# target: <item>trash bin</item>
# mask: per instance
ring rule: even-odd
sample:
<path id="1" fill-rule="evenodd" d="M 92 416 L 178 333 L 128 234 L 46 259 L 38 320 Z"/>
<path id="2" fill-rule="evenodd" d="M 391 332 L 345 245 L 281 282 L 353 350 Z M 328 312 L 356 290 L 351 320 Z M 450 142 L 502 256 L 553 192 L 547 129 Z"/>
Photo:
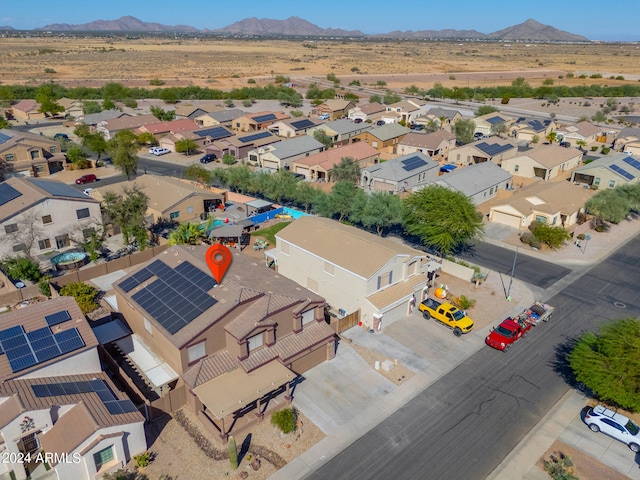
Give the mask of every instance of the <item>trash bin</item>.
<path id="1" fill-rule="evenodd" d="M 378 314 L 374 314 L 373 317 L 373 328 L 374 332 L 380 332 L 381 330 L 382 319 L 382 315 Z"/>

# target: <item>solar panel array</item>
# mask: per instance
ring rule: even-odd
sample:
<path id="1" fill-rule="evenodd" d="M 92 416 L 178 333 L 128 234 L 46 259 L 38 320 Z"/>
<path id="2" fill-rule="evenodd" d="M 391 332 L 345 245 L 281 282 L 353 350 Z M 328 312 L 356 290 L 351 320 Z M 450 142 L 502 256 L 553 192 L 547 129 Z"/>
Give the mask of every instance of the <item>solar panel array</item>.
<path id="1" fill-rule="evenodd" d="M 153 271 L 148 268 L 143 268 L 127 279 L 120 283 L 120 287 L 126 292 L 128 292 L 139 285 L 146 280 L 150 278 L 154 275 Z"/>
<path id="2" fill-rule="evenodd" d="M 0 144 L 3 144 L 12 138 L 12 137 L 8 135 L 1 132 L 0 133 Z"/>
<path id="3" fill-rule="evenodd" d="M 0 331 L 0 353 L 6 354 L 13 373 L 26 369 L 62 355 L 76 350 L 84 346 L 84 342 L 76 327 L 53 334 L 50 327 L 45 327 L 26 333 L 21 325 Z"/>
<path id="4" fill-rule="evenodd" d="M 494 156 L 498 154 L 513 148 L 513 146 L 509 144 L 504 145 L 496 144 L 489 144 L 485 142 L 480 143 L 475 146 L 485 153 L 490 156 Z"/>
<path id="5" fill-rule="evenodd" d="M 216 140 L 234 135 L 223 127 L 218 126 L 216 127 L 194 131 L 195 134 L 201 137 L 210 136 L 214 141 Z"/>
<path id="6" fill-rule="evenodd" d="M 76 198 L 87 199 L 87 196 L 83 192 L 61 182 L 57 181 L 34 179 L 30 179 L 29 181 L 38 187 L 44 190 L 48 193 L 53 196 L 60 196 Z"/>
<path id="7" fill-rule="evenodd" d="M 538 120 L 532 120 L 528 122 L 528 125 L 535 131 L 541 131 L 545 129 L 545 127 L 542 122 L 541 122 Z"/>
<path id="8" fill-rule="evenodd" d="M 51 327 L 67 321 L 71 320 L 71 316 L 67 310 L 62 310 L 64 311 L 57 312 L 53 314 L 45 316 L 45 320 L 46 320 L 49 327 Z"/>
<path id="9" fill-rule="evenodd" d="M 617 165 L 614 164 L 609 166 L 612 170 L 618 173 L 629 180 L 633 180 L 635 177 L 631 174 L 622 168 Z"/>
<path id="10" fill-rule="evenodd" d="M 88 381 L 69 382 L 59 383 L 32 385 L 32 389 L 36 398 L 43 398 L 55 396 L 61 396 L 88 393 L 96 393 L 111 415 L 115 414 L 132 413 L 137 411 L 137 409 L 131 400 L 119 400 L 104 381 L 105 380 L 96 379 Z"/>
<path id="11" fill-rule="evenodd" d="M 407 159 L 400 161 L 403 165 L 403 169 L 406 171 L 411 171 L 421 167 L 427 164 L 425 160 L 417 156 L 414 156 Z"/>
<path id="12" fill-rule="evenodd" d="M 218 301 L 212 297 L 206 292 L 216 285 L 216 280 L 188 262 L 183 262 L 174 269 L 171 268 L 159 260 L 157 260 L 145 268 L 157 277 L 155 281 L 132 296 L 133 300 L 148 313 L 170 333 L 174 334 L 192 321 Z"/>
<path id="13" fill-rule="evenodd" d="M 264 114 L 266 115 L 262 115 L 254 117 L 253 118 L 254 121 L 259 123 L 267 121 L 274 120 L 277 118 L 275 114 Z"/>
<path id="14" fill-rule="evenodd" d="M 10 185 L 5 183 L 0 183 L 0 205 L 3 205 L 15 199 L 23 194 L 17 190 Z"/>
<path id="15" fill-rule="evenodd" d="M 492 125 L 503 123 L 505 120 L 502 118 L 498 116 L 494 116 L 487 119 L 485 120 Z"/>
<path id="16" fill-rule="evenodd" d="M 623 161 L 637 170 L 640 170 L 640 161 L 636 160 L 634 157 L 628 156 L 623 159 Z"/>
<path id="17" fill-rule="evenodd" d="M 291 122 L 291 126 L 295 128 L 296 129 L 301 129 L 308 128 L 316 125 L 309 119 L 304 119 L 293 122 Z"/>
<path id="18" fill-rule="evenodd" d="M 254 141 L 259 139 L 266 138 L 272 136 L 272 134 L 268 131 L 263 131 L 258 133 L 239 138 L 238 137 L 238 141 L 242 143 L 246 143 Z"/>

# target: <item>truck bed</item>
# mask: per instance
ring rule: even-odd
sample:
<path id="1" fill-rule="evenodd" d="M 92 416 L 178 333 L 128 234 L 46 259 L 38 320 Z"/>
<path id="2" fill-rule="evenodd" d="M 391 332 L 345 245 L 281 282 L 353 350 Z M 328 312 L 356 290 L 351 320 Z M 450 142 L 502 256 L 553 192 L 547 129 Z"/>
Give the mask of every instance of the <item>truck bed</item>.
<path id="1" fill-rule="evenodd" d="M 524 311 L 516 318 L 520 320 L 528 322 L 535 326 L 539 323 L 543 321 L 548 321 L 556 308 L 540 302 L 537 302 Z"/>

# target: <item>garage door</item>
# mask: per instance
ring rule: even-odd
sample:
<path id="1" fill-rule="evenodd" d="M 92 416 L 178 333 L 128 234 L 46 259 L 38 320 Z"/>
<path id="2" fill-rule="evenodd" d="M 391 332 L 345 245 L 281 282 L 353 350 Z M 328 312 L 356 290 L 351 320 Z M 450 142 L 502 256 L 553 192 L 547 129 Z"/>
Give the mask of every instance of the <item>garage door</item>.
<path id="1" fill-rule="evenodd" d="M 514 228 L 519 229 L 521 224 L 521 218 L 516 216 L 497 211 L 493 211 L 492 220 L 494 222 L 500 223 Z"/>
<path id="2" fill-rule="evenodd" d="M 385 192 L 394 190 L 394 186 L 390 184 L 383 182 L 378 181 L 374 181 L 373 185 L 373 189 L 376 191 L 383 191 Z"/>
<path id="3" fill-rule="evenodd" d="M 305 175 L 306 178 L 309 178 L 309 169 L 298 166 L 297 165 L 294 173 L 302 174 Z"/>
<path id="4" fill-rule="evenodd" d="M 265 168 L 274 170 L 278 170 L 279 166 L 279 164 L 277 161 L 267 160 L 263 160 L 262 163 L 262 167 Z"/>
<path id="5" fill-rule="evenodd" d="M 297 360 L 293 361 L 290 369 L 296 373 L 301 374 L 307 371 L 323 362 L 327 359 L 327 344 L 323 343 L 314 350 L 303 357 Z"/>

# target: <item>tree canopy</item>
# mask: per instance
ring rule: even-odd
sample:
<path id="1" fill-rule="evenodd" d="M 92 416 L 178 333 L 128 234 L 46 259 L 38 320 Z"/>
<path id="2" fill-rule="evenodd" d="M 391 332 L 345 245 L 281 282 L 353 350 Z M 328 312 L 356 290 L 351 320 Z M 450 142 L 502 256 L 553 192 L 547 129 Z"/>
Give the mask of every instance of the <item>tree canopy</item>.
<path id="1" fill-rule="evenodd" d="M 140 250 L 146 248 L 148 241 L 147 233 L 145 223 L 145 217 L 148 206 L 149 198 L 135 183 L 131 188 L 125 187 L 122 195 L 109 191 L 105 193 L 103 205 L 104 211 L 108 220 L 122 230 L 124 244 L 129 244 L 132 238 L 137 240 Z"/>
<path id="2" fill-rule="evenodd" d="M 601 190 L 584 204 L 587 212 L 594 215 L 600 219 L 606 221 L 616 224 L 626 218 L 629 213 L 631 208 L 629 200 L 623 193 L 626 191 L 620 191 L 619 188 Z"/>
<path id="3" fill-rule="evenodd" d="M 590 389 L 602 400 L 633 411 L 640 411 L 640 318 L 626 318 L 603 326 L 598 333 L 587 332 L 579 339 L 569 356 L 569 364 L 574 373 L 577 381 L 582 383 Z"/>
<path id="4" fill-rule="evenodd" d="M 359 182 L 360 176 L 360 168 L 357 162 L 351 157 L 342 157 L 340 163 L 333 166 L 328 172 L 330 180 L 338 182 L 344 180 L 354 183 Z"/>
<path id="5" fill-rule="evenodd" d="M 114 166 L 120 170 L 130 181 L 137 171 L 138 159 L 138 150 L 139 146 L 136 135 L 130 130 L 121 130 L 115 134 L 113 138 L 107 142 L 107 150 L 111 155 Z"/>
<path id="6" fill-rule="evenodd" d="M 182 139 L 177 141 L 175 145 L 176 151 L 178 153 L 184 153 L 189 156 L 197 150 L 198 146 L 194 140 L 188 139 Z"/>
<path id="7" fill-rule="evenodd" d="M 470 119 L 466 120 L 460 120 L 456 122 L 453 126 L 453 132 L 456 136 L 457 141 L 462 144 L 470 143 L 474 140 L 475 122 Z"/>
<path id="8" fill-rule="evenodd" d="M 473 114 L 477 117 L 488 114 L 494 112 L 498 112 L 499 110 L 495 107 L 491 105 L 482 105 L 478 107 L 478 109 Z"/>
<path id="9" fill-rule="evenodd" d="M 327 149 L 332 147 L 333 145 L 333 139 L 326 133 L 324 129 L 318 129 L 313 132 L 313 138 L 324 145 Z"/>
<path id="10" fill-rule="evenodd" d="M 429 185 L 406 198 L 404 202 L 406 210 L 404 225 L 407 232 L 418 236 L 426 246 L 434 249 L 442 255 L 452 253 L 458 248 L 474 240 L 483 234 L 482 217 L 475 209 L 474 204 L 463 194 L 438 185 Z"/>

